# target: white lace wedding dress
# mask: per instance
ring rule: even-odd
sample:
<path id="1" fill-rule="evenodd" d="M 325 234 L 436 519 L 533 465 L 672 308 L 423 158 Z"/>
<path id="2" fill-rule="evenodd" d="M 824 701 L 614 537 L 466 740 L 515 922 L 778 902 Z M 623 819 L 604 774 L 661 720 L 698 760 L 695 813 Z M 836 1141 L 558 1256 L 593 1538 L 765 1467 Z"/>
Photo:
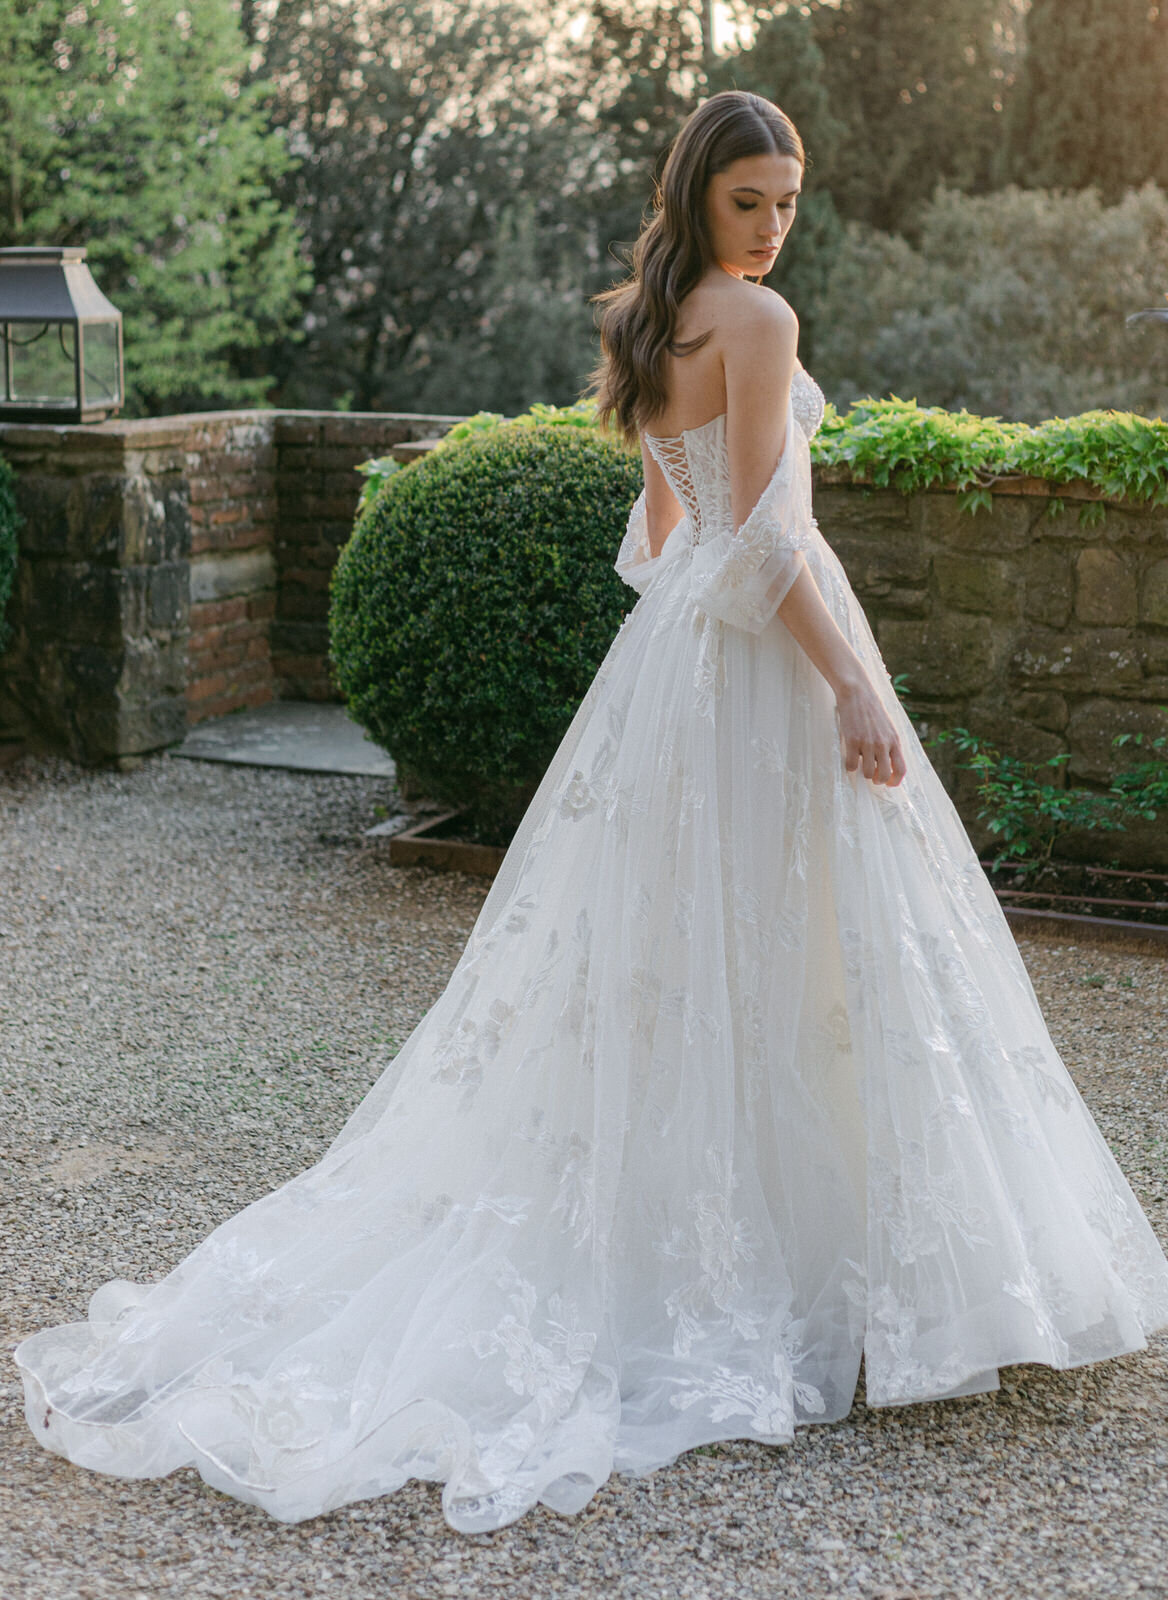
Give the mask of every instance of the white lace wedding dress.
<path id="1" fill-rule="evenodd" d="M 640 498 L 615 565 L 638 594 L 525 815 L 447 987 L 314 1166 L 224 1222 L 158 1283 L 111 1281 L 92 1294 L 87 1321 L 35 1332 L 16 1347 L 31 1428 L 43 1445 L 88 1468 L 132 1478 L 194 1464 L 207 1482 L 290 1523 L 396 1488 L 411 1476 L 440 1480 L 449 1525 L 470 1533 L 509 1524 L 537 1502 L 577 1513 L 612 1472 L 645 1473 L 701 1442 L 741 1437 L 782 1445 L 797 1425 L 839 1419 L 850 1410 L 863 1354 L 868 1403 L 885 1406 L 994 1389 L 1003 1363 L 1070 1366 L 1140 1349 L 1168 1320 L 1168 1261 L 1054 1048 L 1013 938 L 956 814 L 895 694 L 858 600 L 812 517 L 809 438 L 823 415 L 819 387 L 801 370 L 792 388 L 785 450 L 772 481 L 742 530 L 732 530 L 724 417 L 651 446 L 688 513 L 650 559 Z M 833 694 L 775 613 L 802 554 L 900 731 L 909 771 L 895 790 L 844 769 Z"/>

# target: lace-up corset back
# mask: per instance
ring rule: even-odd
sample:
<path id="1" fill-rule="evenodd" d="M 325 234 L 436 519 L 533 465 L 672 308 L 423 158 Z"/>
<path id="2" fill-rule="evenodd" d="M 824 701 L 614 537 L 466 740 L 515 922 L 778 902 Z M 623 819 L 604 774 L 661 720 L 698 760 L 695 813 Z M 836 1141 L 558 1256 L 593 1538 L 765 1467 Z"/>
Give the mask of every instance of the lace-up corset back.
<path id="1" fill-rule="evenodd" d="M 723 412 L 705 424 L 670 438 L 644 434 L 645 442 L 687 514 L 693 530 L 693 543 L 702 543 L 721 532 L 733 532 L 728 458 L 725 432 L 726 416 Z M 816 381 L 802 368 L 797 368 L 792 381 L 791 397 L 793 413 L 805 437 L 809 440 L 822 422 L 826 400 Z"/>

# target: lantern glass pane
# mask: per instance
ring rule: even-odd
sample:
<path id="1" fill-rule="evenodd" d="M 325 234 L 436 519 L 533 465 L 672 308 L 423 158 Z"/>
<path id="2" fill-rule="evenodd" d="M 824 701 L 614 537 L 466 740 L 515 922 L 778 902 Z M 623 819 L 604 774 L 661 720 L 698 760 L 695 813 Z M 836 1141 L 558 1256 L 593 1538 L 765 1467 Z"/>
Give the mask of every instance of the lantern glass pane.
<path id="1" fill-rule="evenodd" d="M 86 323 L 83 332 L 84 367 L 83 374 L 84 395 L 83 402 L 86 407 L 119 404 L 121 399 L 118 375 L 118 341 L 116 323 L 92 324 Z"/>
<path id="2" fill-rule="evenodd" d="M 53 323 L 26 323 L 9 323 L 8 337 L 9 341 L 12 400 L 25 405 L 58 405 L 76 401 L 76 384 L 74 358 L 75 333 L 72 326 Z"/>

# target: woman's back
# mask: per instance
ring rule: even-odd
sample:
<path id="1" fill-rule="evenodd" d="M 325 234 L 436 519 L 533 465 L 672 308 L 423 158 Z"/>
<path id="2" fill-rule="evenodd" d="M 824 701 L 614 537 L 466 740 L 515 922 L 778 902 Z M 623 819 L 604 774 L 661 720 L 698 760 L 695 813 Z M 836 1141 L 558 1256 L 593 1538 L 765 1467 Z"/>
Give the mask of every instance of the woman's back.
<path id="1" fill-rule="evenodd" d="M 755 337 L 760 312 L 773 308 L 759 301 L 759 295 L 780 303 L 794 319 L 794 313 L 783 299 L 769 288 L 738 279 L 720 270 L 705 277 L 681 302 L 674 342 L 680 346 L 707 333 L 705 344 L 683 356 L 667 350 L 663 358 L 668 401 L 651 419 L 646 430 L 660 437 L 674 437 L 699 426 L 727 410 L 726 358 Z"/>

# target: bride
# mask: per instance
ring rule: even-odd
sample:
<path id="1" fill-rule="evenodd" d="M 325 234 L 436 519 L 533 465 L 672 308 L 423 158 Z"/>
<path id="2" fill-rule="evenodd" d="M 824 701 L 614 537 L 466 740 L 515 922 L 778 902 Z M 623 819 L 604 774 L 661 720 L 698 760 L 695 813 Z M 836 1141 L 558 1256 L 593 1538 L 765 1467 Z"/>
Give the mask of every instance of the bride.
<path id="1" fill-rule="evenodd" d="M 603 297 L 600 411 L 642 446 L 646 477 L 615 564 L 637 595 L 520 825 L 447 987 L 314 1165 L 220 1225 L 161 1281 L 98 1286 L 84 1321 L 37 1331 L 16 1346 L 29 1426 L 44 1446 L 91 1470 L 143 1478 L 192 1464 L 209 1484 L 290 1523 L 399 1488 L 409 1476 L 440 1481 L 448 1524 L 468 1533 L 503 1527 L 537 1504 L 576 1514 L 611 1473 L 645 1474 L 701 1443 L 740 1437 L 783 1446 L 798 1426 L 846 1416 L 864 1359 L 867 1403 L 883 1407 L 996 1389 L 1001 1365 L 1035 1361 L 1061 1369 L 1140 1349 L 1168 1320 L 1168 1261 L 1054 1047 L 1010 931 L 951 803 L 899 703 L 863 612 L 811 512 L 809 438 L 822 418 L 823 396 L 797 360 L 797 317 L 761 281 L 794 224 L 803 150 L 789 118 L 763 98 L 732 91 L 701 104 L 676 139 L 628 281 Z"/>

